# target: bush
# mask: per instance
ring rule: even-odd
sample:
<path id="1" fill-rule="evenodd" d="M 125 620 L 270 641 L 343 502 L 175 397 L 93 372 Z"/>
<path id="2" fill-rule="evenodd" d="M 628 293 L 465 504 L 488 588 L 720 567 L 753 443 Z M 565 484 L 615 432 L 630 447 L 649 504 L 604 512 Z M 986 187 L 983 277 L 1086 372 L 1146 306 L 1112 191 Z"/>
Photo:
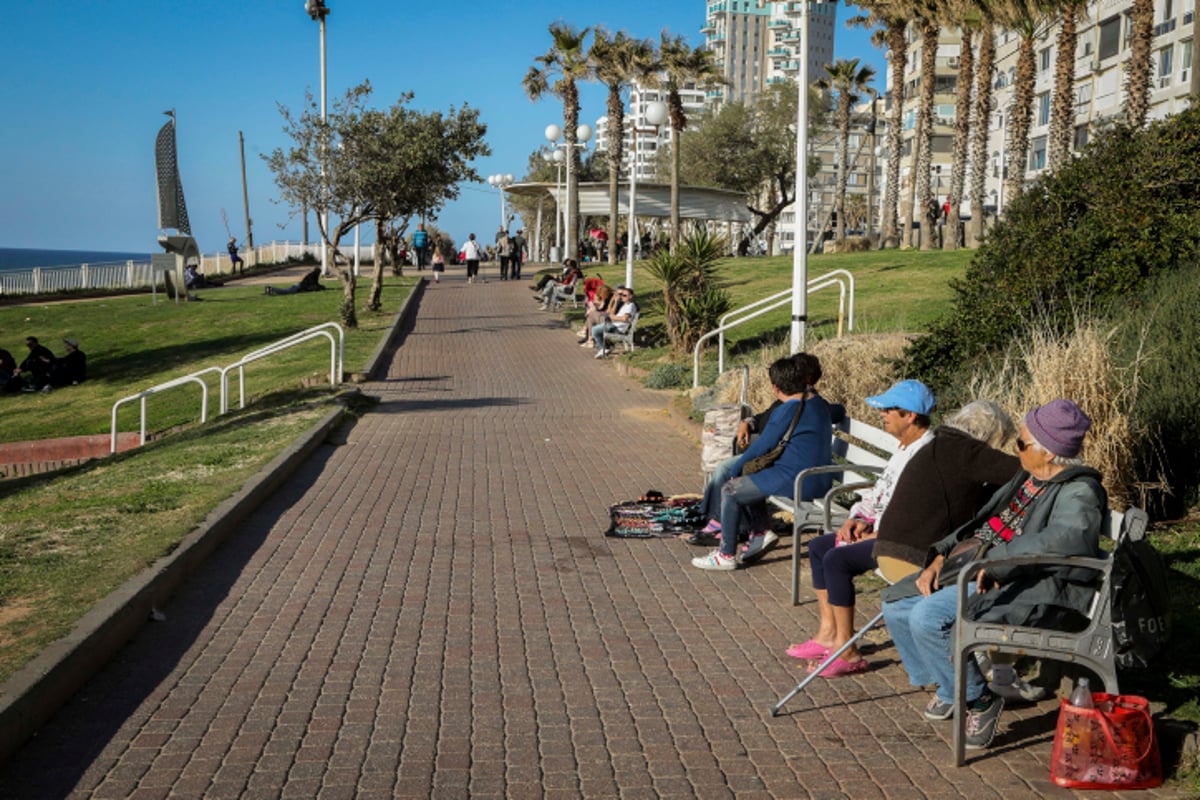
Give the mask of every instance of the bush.
<path id="1" fill-rule="evenodd" d="M 977 252 L 964 278 L 952 284 L 957 296 L 953 310 L 907 351 L 909 372 L 934 385 L 947 385 L 955 371 L 966 369 L 1004 348 L 1035 317 L 1062 332 L 1074 322 L 1074 308 L 1084 300 L 1099 308 L 1135 293 L 1146 278 L 1196 260 L 1200 213 L 1200 110 L 1193 109 L 1155 123 L 1142 133 L 1118 126 L 1097 137 L 1084 155 L 1035 183 L 1005 209 L 1005 218 L 992 229 L 984 246 Z"/>
<path id="2" fill-rule="evenodd" d="M 1142 355 L 1143 363 L 1138 375 L 1139 399 L 1134 409 L 1134 422 L 1150 434 L 1135 441 L 1134 459 L 1139 475 L 1143 476 L 1145 495 L 1157 488 L 1157 476 L 1169 488 L 1154 511 L 1168 517 L 1176 517 L 1200 500 L 1200 376 L 1200 340 L 1196 335 L 1200 320 L 1200 264 L 1194 263 L 1174 273 L 1164 275 L 1148 284 L 1138 303 L 1145 310 L 1143 315 L 1130 316 L 1122 329 L 1119 344 L 1123 359 L 1130 361 Z"/>
<path id="3" fill-rule="evenodd" d="M 661 364 L 653 369 L 643 382 L 644 386 L 651 389 L 671 389 L 685 387 L 691 380 L 691 371 L 678 364 Z"/>

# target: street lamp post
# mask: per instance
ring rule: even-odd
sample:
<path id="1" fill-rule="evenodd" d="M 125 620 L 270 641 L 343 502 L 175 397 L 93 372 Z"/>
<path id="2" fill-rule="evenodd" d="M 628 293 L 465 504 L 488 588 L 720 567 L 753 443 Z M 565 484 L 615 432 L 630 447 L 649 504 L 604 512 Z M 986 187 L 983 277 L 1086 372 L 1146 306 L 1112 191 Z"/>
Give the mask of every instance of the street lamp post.
<path id="1" fill-rule="evenodd" d="M 321 121 L 325 122 L 327 113 L 326 76 L 326 26 L 325 19 L 330 10 L 325 4 L 324 0 L 306 0 L 305 9 L 312 19 L 319 22 L 320 32 L 320 82 L 321 104 Z M 327 243 L 329 217 L 327 206 L 321 210 L 324 231 L 321 244 L 321 267 L 323 276 L 329 275 Z M 324 157 L 320 166 L 321 177 L 324 178 L 325 170 Z"/>
<path id="2" fill-rule="evenodd" d="M 798 102 L 796 159 L 795 222 L 793 256 L 793 283 L 791 337 L 791 350 L 793 354 L 805 349 L 806 339 L 807 305 L 807 235 L 808 193 L 807 189 L 808 167 L 807 160 L 808 138 L 809 6 L 808 0 L 801 0 L 801 30 L 798 83 Z"/>
<path id="3" fill-rule="evenodd" d="M 557 254 L 557 259 L 552 256 L 551 261 L 562 262 L 561 224 L 563 216 L 560 189 L 563 162 L 565 158 L 564 152 L 559 149 L 555 149 L 543 155 L 547 163 L 552 163 L 556 169 L 555 194 L 555 215 L 556 219 L 555 232 L 555 250 Z"/>
<path id="4" fill-rule="evenodd" d="M 560 126 L 553 124 L 546 126 L 545 136 L 554 148 L 562 148 L 566 164 L 566 223 L 567 228 L 566 237 L 568 249 L 573 249 L 575 238 L 572 233 L 578 229 L 577 218 L 578 209 L 574 208 L 571 195 L 573 154 L 573 148 L 585 148 L 593 133 L 592 128 L 585 124 L 579 125 L 575 130 L 575 143 L 565 141 L 558 143 L 564 133 Z M 576 253 L 569 253 L 567 257 L 574 258 Z"/>
<path id="5" fill-rule="evenodd" d="M 500 197 L 501 226 L 507 230 L 508 224 L 508 220 L 506 212 L 504 193 L 505 188 L 513 184 L 515 180 L 513 174 L 497 174 L 488 177 L 487 181 L 490 186 L 499 189 Z"/>
<path id="6" fill-rule="evenodd" d="M 628 216 L 626 239 L 626 276 L 625 285 L 632 289 L 634 281 L 634 250 L 638 242 L 636 227 L 636 214 L 638 159 L 638 135 L 644 133 L 652 133 L 657 136 L 660 127 L 668 121 L 668 107 L 660 101 L 654 101 L 647 104 L 645 111 L 645 119 L 652 127 L 642 128 L 636 127 L 636 122 L 631 126 L 632 138 Z"/>

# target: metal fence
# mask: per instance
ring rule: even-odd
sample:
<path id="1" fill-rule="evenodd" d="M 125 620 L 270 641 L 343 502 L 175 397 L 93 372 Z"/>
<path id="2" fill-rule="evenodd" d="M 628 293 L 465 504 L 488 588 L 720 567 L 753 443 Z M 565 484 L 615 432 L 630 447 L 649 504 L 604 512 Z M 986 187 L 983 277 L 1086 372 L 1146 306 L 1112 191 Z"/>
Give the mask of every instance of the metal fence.
<path id="1" fill-rule="evenodd" d="M 153 285 L 162 285 L 162 275 L 154 270 L 148 261 L 107 262 L 48 267 L 37 267 L 25 270 L 0 271 L 0 296 L 47 294 L 95 289 L 128 289 L 149 288 Z M 291 259 L 320 259 L 320 244 L 277 241 L 239 252 L 247 266 L 287 263 Z M 201 256 L 200 271 L 209 276 L 217 276 L 230 273 L 231 261 L 227 252 Z M 374 245 L 364 245 L 359 248 L 359 261 L 374 262 Z M 345 248 L 340 251 L 351 260 L 354 256 L 353 248 Z"/>

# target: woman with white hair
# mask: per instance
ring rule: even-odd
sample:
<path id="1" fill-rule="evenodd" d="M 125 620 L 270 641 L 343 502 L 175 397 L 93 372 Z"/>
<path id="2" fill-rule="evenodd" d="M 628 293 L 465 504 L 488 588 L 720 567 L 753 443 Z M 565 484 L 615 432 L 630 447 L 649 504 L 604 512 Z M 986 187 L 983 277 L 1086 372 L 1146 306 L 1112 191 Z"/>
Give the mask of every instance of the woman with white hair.
<path id="1" fill-rule="evenodd" d="M 832 533 L 815 538 L 809 545 L 814 588 L 819 603 L 820 623 L 814 638 L 788 649 L 789 656 L 810 660 L 813 669 L 854 636 L 855 577 L 877 568 L 893 582 L 920 570 L 930 545 L 971 518 L 989 495 L 1019 469 L 1018 459 L 1000 450 L 1016 434 L 1013 422 L 998 405 L 989 401 L 975 401 L 960 409 L 935 430 L 932 440 L 918 450 L 904 468 L 875 528 L 863 538 L 847 544 Z M 865 671 L 867 664 L 853 645 L 821 673 L 823 677 L 836 677 Z"/>

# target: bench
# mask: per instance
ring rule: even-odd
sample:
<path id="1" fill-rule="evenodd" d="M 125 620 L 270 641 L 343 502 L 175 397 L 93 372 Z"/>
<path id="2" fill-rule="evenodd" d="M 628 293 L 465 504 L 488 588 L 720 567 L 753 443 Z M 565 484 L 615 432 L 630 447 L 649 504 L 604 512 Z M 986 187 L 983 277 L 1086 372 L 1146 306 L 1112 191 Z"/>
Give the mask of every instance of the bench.
<path id="1" fill-rule="evenodd" d="M 1110 556 L 1098 558 L 1042 556 L 1038 555 L 970 562 L 962 571 L 957 580 L 957 616 L 953 654 L 955 675 L 955 701 L 953 747 L 955 766 L 962 766 L 965 760 L 966 665 L 977 650 L 1050 659 L 1080 665 L 1095 673 L 1103 682 L 1106 693 L 1119 694 L 1111 610 L 1112 593 L 1111 578 L 1113 560 Z M 1095 571 L 1097 575 L 1087 626 L 1083 630 L 1074 632 L 993 622 L 979 622 L 965 617 L 969 586 L 975 582 L 975 572 L 985 566 L 1031 564 L 1042 566 L 1071 566 Z M 1148 523 L 1147 514 L 1142 509 L 1131 507 L 1124 512 L 1108 511 L 1100 535 L 1118 541 L 1124 536 L 1134 541 L 1144 538 Z"/>
<path id="2" fill-rule="evenodd" d="M 623 333 L 615 331 L 606 332 L 604 335 L 606 349 L 612 350 L 611 343 L 616 342 L 622 343 L 626 346 L 627 352 L 631 353 L 635 350 L 634 339 L 634 335 L 637 323 L 640 316 L 640 312 L 632 315 L 629 321 L 626 331 Z"/>
<path id="3" fill-rule="evenodd" d="M 848 514 L 848 506 L 852 503 L 839 502 L 839 496 L 870 487 L 898 447 L 898 440 L 878 427 L 847 417 L 834 425 L 832 433 L 835 464 L 803 470 L 795 479 L 792 497 L 774 495 L 767 500 L 770 504 L 791 514 L 793 519 L 792 573 L 791 577 L 792 605 L 799 605 L 801 534 L 809 531 L 832 532 L 838 529 Z M 841 482 L 834 486 L 823 498 L 807 501 L 801 500 L 801 486 L 806 477 L 830 473 L 841 474 Z"/>

